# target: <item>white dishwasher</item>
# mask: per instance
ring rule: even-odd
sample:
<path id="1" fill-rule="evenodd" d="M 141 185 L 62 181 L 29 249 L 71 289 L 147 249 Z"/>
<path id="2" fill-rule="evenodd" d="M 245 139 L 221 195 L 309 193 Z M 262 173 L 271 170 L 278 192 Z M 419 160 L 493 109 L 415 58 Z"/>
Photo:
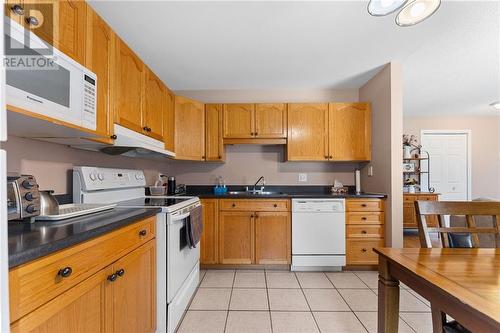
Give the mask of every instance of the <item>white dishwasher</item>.
<path id="1" fill-rule="evenodd" d="M 341 270 L 346 263 L 345 232 L 345 199 L 292 199 L 292 263 L 291 270 L 297 271 L 330 270 L 328 271 Z"/>

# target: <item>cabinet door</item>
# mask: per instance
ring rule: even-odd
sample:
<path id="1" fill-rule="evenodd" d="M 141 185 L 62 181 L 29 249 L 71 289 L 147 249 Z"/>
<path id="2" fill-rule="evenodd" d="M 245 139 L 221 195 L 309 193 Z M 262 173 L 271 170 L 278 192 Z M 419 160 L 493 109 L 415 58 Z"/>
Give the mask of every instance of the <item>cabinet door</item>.
<path id="1" fill-rule="evenodd" d="M 416 228 L 417 226 L 415 210 L 415 207 L 413 202 L 404 202 L 403 205 L 403 226 L 406 228 Z"/>
<path id="2" fill-rule="evenodd" d="M 218 203 L 218 199 L 202 199 L 201 202 L 203 209 L 202 213 L 203 225 L 203 230 L 200 243 L 200 264 L 218 264 L 218 216 L 219 210 Z"/>
<path id="3" fill-rule="evenodd" d="M 254 117 L 254 104 L 224 104 L 224 129 L 223 138 L 253 138 L 255 130 Z"/>
<path id="4" fill-rule="evenodd" d="M 329 135 L 330 159 L 337 161 L 367 161 L 371 159 L 371 111 L 369 103 L 329 103 Z"/>
<path id="5" fill-rule="evenodd" d="M 208 161 L 224 161 L 224 151 L 222 139 L 223 113 L 223 104 L 207 104 L 205 112 L 206 112 L 206 154 L 205 159 Z"/>
<path id="6" fill-rule="evenodd" d="M 112 123 L 112 91 L 111 84 L 112 66 L 114 65 L 113 56 L 113 52 L 114 36 L 113 32 L 110 28 L 97 14 L 90 6 L 87 6 L 87 16 L 86 67 L 96 74 L 98 78 L 97 91 L 97 123 L 96 132 L 107 139 L 113 134 Z"/>
<path id="7" fill-rule="evenodd" d="M 154 332 L 156 328 L 156 272 L 155 243 L 154 239 L 133 251 L 113 264 L 113 270 L 117 276 L 122 269 L 124 273 L 112 283 L 113 289 L 113 332 L 135 332 L 139 333 Z"/>
<path id="8" fill-rule="evenodd" d="M 205 158 L 205 113 L 204 106 L 202 103 L 180 96 L 175 96 L 175 145 L 176 159 L 189 160 L 194 160 L 203 161 Z"/>
<path id="9" fill-rule="evenodd" d="M 111 315 L 110 292 L 110 283 L 106 278 L 111 273 L 108 267 L 93 275 L 89 278 L 55 298 L 41 306 L 15 322 L 11 326 L 11 332 L 107 332 L 112 319 Z"/>
<path id="10" fill-rule="evenodd" d="M 164 135 L 165 149 L 175 153 L 174 140 L 175 142 L 175 114 L 174 110 L 175 98 L 174 94 L 167 88 L 165 90 L 165 102 L 164 125 Z"/>
<path id="11" fill-rule="evenodd" d="M 287 119 L 286 104 L 280 103 L 282 104 L 255 104 L 255 136 L 259 138 L 286 138 L 287 134 Z"/>
<path id="12" fill-rule="evenodd" d="M 255 225 L 255 246 L 256 256 L 255 260 L 256 264 L 289 264 L 291 257 L 291 226 L 290 213 L 286 212 L 256 212 Z"/>
<path id="13" fill-rule="evenodd" d="M 155 139 L 162 141 L 163 139 L 163 118 L 165 110 L 164 109 L 165 102 L 164 93 L 165 87 L 162 81 L 147 67 L 145 70 L 145 97 L 143 100 L 143 130 L 145 134 Z"/>
<path id="14" fill-rule="evenodd" d="M 116 40 L 116 82 L 115 115 L 115 122 L 120 125 L 128 128 L 142 134 L 142 100 L 144 92 L 144 74 L 145 70 L 142 62 L 135 54 L 123 41 L 117 37 Z"/>
<path id="15" fill-rule="evenodd" d="M 86 2 L 78 0 L 30 0 L 24 2 L 25 18 L 32 16 L 36 18 L 37 23 L 32 23 L 24 22 L 25 27 L 31 30 L 41 38 L 55 47 L 81 64 L 85 63 L 85 33 Z"/>
<path id="16" fill-rule="evenodd" d="M 287 159 L 291 161 L 323 161 L 328 160 L 328 104 L 323 103 L 319 104 L 288 104 L 288 130 Z"/>
<path id="17" fill-rule="evenodd" d="M 219 213 L 219 260 L 221 264 L 250 264 L 254 263 L 254 212 L 228 212 L 224 211 Z"/>

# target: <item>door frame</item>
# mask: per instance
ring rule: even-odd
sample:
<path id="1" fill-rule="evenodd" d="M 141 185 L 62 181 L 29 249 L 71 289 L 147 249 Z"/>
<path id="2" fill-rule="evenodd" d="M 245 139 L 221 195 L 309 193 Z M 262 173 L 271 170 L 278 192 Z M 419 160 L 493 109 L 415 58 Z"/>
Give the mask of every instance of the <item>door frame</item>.
<path id="1" fill-rule="evenodd" d="M 428 134 L 436 134 L 447 135 L 451 134 L 466 135 L 467 139 L 467 153 L 466 151 L 467 159 L 467 193 L 466 191 L 467 198 L 467 202 L 472 200 L 472 153 L 471 149 L 472 149 L 471 141 L 472 129 L 452 130 L 428 130 L 422 129 L 420 132 L 420 144 L 424 136 Z"/>

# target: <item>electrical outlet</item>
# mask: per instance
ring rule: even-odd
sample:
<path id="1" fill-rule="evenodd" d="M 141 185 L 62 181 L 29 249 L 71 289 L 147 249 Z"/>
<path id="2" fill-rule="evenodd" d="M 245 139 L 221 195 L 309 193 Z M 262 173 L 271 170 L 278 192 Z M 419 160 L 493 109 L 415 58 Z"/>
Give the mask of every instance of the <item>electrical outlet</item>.
<path id="1" fill-rule="evenodd" d="M 299 174 L 298 178 L 299 182 L 307 182 L 307 174 L 303 173 L 299 173 Z"/>
<path id="2" fill-rule="evenodd" d="M 368 175 L 369 177 L 373 177 L 373 167 L 371 164 L 368 168 Z"/>

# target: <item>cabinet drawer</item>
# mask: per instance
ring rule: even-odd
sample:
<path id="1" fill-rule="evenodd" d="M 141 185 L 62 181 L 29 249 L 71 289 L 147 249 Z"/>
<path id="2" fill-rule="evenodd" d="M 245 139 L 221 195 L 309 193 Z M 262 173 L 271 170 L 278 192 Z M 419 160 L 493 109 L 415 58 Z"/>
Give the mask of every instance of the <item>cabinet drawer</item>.
<path id="1" fill-rule="evenodd" d="M 74 286 L 124 255 L 155 237 L 155 225 L 156 217 L 152 217 L 89 241 L 68 248 L 14 268 L 9 272 L 10 286 L 10 299 L 11 323 Z M 65 268 L 67 276 L 63 277 Z"/>
<path id="2" fill-rule="evenodd" d="M 347 265 L 374 265 L 378 264 L 378 256 L 373 250 L 373 248 L 378 247 L 383 247 L 385 243 L 383 239 L 347 239 L 346 244 L 346 257 Z"/>
<path id="3" fill-rule="evenodd" d="M 347 213 L 346 214 L 346 223 L 349 224 L 384 224 L 384 213 L 382 212 L 349 212 Z"/>
<path id="4" fill-rule="evenodd" d="M 404 202 L 405 201 L 410 201 L 412 202 L 416 200 L 416 196 L 414 195 L 405 195 L 407 194 L 403 195 Z"/>
<path id="5" fill-rule="evenodd" d="M 351 238 L 383 238 L 384 234 L 384 227 L 381 225 L 347 225 L 347 233 L 346 237 Z"/>
<path id="6" fill-rule="evenodd" d="M 379 199 L 367 199 L 363 200 L 346 200 L 346 209 L 348 212 L 351 211 L 383 211 L 383 201 Z"/>
<path id="7" fill-rule="evenodd" d="M 419 195 L 421 196 L 417 196 L 415 200 L 422 201 L 437 201 L 437 196 L 431 195 Z"/>
<path id="8" fill-rule="evenodd" d="M 238 199 L 232 200 L 228 199 L 224 199 L 220 201 L 220 209 L 224 211 L 290 211 L 290 202 L 289 200 L 257 199 Z"/>

